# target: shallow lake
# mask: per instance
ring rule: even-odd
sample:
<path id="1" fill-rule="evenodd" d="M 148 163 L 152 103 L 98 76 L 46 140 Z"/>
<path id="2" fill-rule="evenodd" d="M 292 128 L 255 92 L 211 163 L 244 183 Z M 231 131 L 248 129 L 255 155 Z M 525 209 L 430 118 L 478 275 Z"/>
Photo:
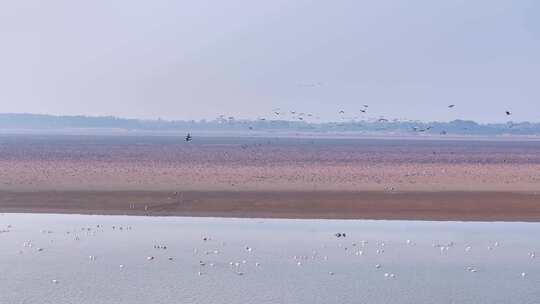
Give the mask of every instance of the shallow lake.
<path id="1" fill-rule="evenodd" d="M 1 214 L 0 222 L 0 303 L 316 303 L 540 303 L 540 223 L 379 221 L 351 220 L 299 220 L 108 216 L 30 214 Z M 337 237 L 336 233 L 345 233 L 345 237 Z"/>

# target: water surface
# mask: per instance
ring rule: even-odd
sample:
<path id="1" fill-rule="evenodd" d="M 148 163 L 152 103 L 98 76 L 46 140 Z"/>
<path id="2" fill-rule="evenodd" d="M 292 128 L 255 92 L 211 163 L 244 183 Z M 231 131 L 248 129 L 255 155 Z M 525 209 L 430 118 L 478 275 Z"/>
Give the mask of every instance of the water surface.
<path id="1" fill-rule="evenodd" d="M 331 220 L 289 220 L 159 217 L 5 214 L 0 216 L 0 303 L 307 303 L 540 303 L 540 259 L 531 255 L 540 251 L 540 223 L 487 223 Z M 335 237 L 337 232 L 345 233 L 346 237 Z"/>

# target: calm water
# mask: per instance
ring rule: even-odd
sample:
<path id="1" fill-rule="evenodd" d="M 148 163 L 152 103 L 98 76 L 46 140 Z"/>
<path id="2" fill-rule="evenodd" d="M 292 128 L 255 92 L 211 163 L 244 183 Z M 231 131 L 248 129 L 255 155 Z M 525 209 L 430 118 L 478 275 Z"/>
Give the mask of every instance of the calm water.
<path id="1" fill-rule="evenodd" d="M 468 223 L 446 222 L 294 220 L 235 219 L 59 215 L 0 214 L 0 274 L 0 303 L 300 303 L 540 303 L 540 223 Z M 336 232 L 346 232 L 346 237 L 336 238 Z"/>

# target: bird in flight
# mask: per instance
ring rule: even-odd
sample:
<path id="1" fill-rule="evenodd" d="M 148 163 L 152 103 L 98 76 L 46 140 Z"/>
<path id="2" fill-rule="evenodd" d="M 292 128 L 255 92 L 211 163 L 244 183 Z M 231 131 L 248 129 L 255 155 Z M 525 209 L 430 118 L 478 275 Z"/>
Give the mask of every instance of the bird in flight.
<path id="1" fill-rule="evenodd" d="M 454 108 L 455 106 L 455 104 L 450 104 L 452 105 L 448 105 L 448 108 Z"/>
<path id="2" fill-rule="evenodd" d="M 323 86 L 323 83 L 321 82 L 317 82 L 315 83 L 302 83 L 297 86 L 302 87 L 310 88 Z"/>
<path id="3" fill-rule="evenodd" d="M 505 112 L 507 116 L 510 116 L 511 114 L 511 112 L 509 111 L 507 111 Z"/>
<path id="4" fill-rule="evenodd" d="M 192 139 L 192 137 L 190 133 L 188 133 L 185 138 L 186 143 L 187 142 L 190 142 Z"/>

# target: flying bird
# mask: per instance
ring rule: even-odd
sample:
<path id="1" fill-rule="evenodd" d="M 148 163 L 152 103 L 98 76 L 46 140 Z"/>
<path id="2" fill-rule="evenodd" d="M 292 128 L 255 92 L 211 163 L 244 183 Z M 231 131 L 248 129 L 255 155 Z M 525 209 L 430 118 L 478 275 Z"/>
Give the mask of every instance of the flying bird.
<path id="1" fill-rule="evenodd" d="M 186 143 L 187 142 L 190 142 L 192 139 L 192 137 L 190 133 L 188 133 L 185 138 Z"/>
<path id="2" fill-rule="evenodd" d="M 507 116 L 510 116 L 511 114 L 511 112 L 509 111 L 507 111 L 505 112 Z"/>
<path id="3" fill-rule="evenodd" d="M 454 108 L 455 106 L 455 104 L 452 104 L 447 107 L 449 108 Z"/>
<path id="4" fill-rule="evenodd" d="M 297 86 L 301 87 L 305 87 L 308 88 L 319 87 L 323 85 L 323 83 L 321 82 L 318 82 L 314 83 L 302 83 Z"/>

